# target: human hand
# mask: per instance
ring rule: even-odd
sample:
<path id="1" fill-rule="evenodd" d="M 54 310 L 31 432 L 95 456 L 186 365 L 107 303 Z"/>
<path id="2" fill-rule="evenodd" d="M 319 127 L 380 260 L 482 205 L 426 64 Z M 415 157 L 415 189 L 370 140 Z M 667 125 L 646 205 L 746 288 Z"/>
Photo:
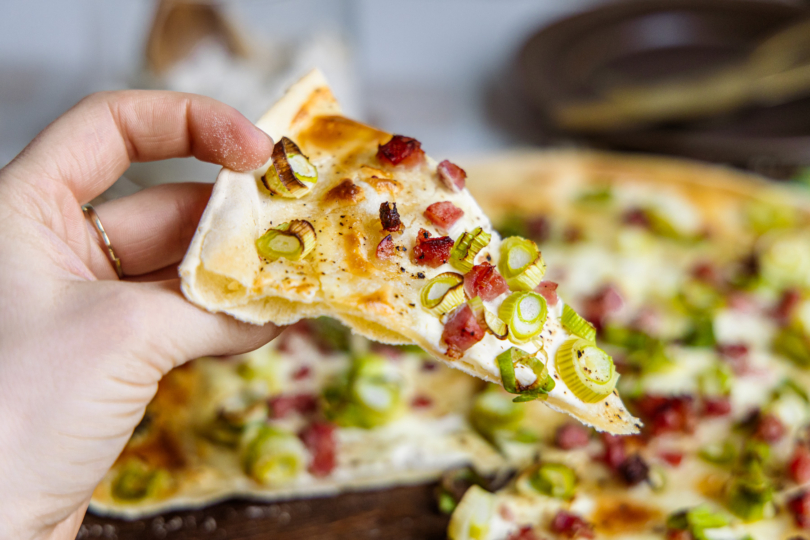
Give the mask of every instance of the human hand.
<path id="1" fill-rule="evenodd" d="M 212 189 L 206 184 L 178 184 L 150 188 L 134 195 L 99 205 L 96 210 L 128 277 L 120 281 L 80 207 L 100 194 L 134 162 L 190 156 L 241 171 L 256 168 L 270 159 L 272 140 L 233 109 L 208 98 L 165 92 L 134 91 L 91 95 L 44 130 L 17 158 L 0 171 L 0 403 L 0 538 L 75 538 L 93 490 L 120 453 L 156 391 L 159 379 L 174 367 L 199 356 L 233 354 L 258 347 L 279 333 L 273 325 L 258 327 L 240 323 L 226 316 L 209 314 L 186 302 L 179 290 L 176 267 L 186 249 Z"/>

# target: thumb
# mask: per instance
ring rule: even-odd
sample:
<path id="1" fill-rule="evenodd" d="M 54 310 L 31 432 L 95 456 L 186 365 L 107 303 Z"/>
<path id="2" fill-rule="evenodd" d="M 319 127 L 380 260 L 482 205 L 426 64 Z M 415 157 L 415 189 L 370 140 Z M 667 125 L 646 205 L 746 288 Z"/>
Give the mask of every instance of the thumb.
<path id="1" fill-rule="evenodd" d="M 143 331 L 142 335 L 148 336 L 154 351 L 170 364 L 159 367 L 164 374 L 174 367 L 192 359 L 203 356 L 215 356 L 237 354 L 253 350 L 265 344 L 274 338 L 281 332 L 280 328 L 272 324 L 259 326 L 242 322 L 222 313 L 216 314 L 210 313 L 190 303 L 181 292 L 179 279 L 146 283 L 135 283 L 131 285 L 147 289 L 140 295 L 144 303 L 141 308 Z"/>

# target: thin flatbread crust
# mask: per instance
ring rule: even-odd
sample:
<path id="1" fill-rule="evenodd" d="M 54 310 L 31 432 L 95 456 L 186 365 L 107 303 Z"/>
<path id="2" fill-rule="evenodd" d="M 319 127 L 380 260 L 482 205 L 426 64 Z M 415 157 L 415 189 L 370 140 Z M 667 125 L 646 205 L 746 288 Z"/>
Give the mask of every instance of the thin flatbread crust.
<path id="1" fill-rule="evenodd" d="M 338 319 L 360 335 L 388 344 L 415 343 L 450 366 L 491 382 L 501 383 L 495 357 L 513 344 L 488 335 L 459 358 L 450 358 L 442 341 L 443 323 L 420 307 L 419 292 L 428 279 L 451 269 L 447 264 L 435 269 L 415 264 L 411 255 L 418 231 L 423 228 L 437 234 L 435 226 L 422 214 L 434 202 L 449 201 L 465 213 L 448 233 L 453 239 L 479 226 L 493 235 L 489 246 L 478 255 L 478 260 L 497 261 L 500 238 L 468 191 L 451 192 L 438 181 L 435 162 L 428 157 L 424 165 L 410 169 L 382 166 L 376 158 L 377 147 L 390 139 L 392 135 L 340 116 L 339 108 L 322 75 L 316 71 L 301 79 L 257 124 L 276 140 L 288 135 L 318 169 L 319 180 L 308 194 L 299 199 L 283 199 L 269 194 L 260 181 L 266 166 L 249 174 L 222 169 L 210 201 L 180 269 L 183 291 L 190 301 L 212 312 L 224 312 L 249 323 L 287 325 L 306 317 L 329 316 Z M 594 405 L 582 403 L 555 377 L 558 386 L 548 395 L 547 404 L 601 430 L 617 434 L 637 433 L 639 422 L 628 413 L 616 392 Z M 256 254 L 255 241 L 269 228 L 296 219 L 308 220 L 317 232 L 317 244 L 313 252 L 299 262 L 286 259 L 265 262 Z M 376 246 L 388 233 L 382 229 L 378 211 L 383 202 L 396 202 L 405 229 L 394 236 L 398 257 L 385 262 L 375 256 Z M 562 302 L 550 307 L 548 321 L 533 347 L 550 350 L 549 371 L 555 376 L 552 344 L 568 334 L 559 324 Z"/>

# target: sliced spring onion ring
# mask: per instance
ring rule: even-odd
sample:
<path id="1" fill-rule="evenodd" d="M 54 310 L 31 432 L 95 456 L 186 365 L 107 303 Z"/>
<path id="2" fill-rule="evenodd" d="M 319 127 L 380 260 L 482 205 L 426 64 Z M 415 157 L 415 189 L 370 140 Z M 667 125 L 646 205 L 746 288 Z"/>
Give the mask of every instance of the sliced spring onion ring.
<path id="1" fill-rule="evenodd" d="M 473 405 L 470 415 L 470 420 L 475 430 L 488 440 L 495 443 L 504 436 L 511 437 L 520 430 L 521 424 L 525 416 L 525 408 L 514 403 L 509 395 L 504 393 L 495 385 L 489 385 L 487 389 L 476 396 Z"/>
<path id="2" fill-rule="evenodd" d="M 669 529 L 680 530 L 686 530 L 692 533 L 695 538 L 706 538 L 703 530 L 720 528 L 728 525 L 729 521 L 726 516 L 713 510 L 706 505 L 701 505 L 690 509 L 681 511 L 671 515 L 667 519 L 666 524 Z"/>
<path id="3" fill-rule="evenodd" d="M 465 273 L 470 271 L 474 265 L 475 258 L 480 251 L 489 244 L 491 238 L 491 234 L 484 232 L 482 228 L 478 227 L 471 232 L 465 232 L 457 239 L 452 249 L 448 263 L 455 268 Z"/>
<path id="4" fill-rule="evenodd" d="M 302 443 L 296 435 L 266 425 L 260 427 L 247 444 L 244 451 L 243 464 L 245 472 L 256 481 L 265 485 L 275 485 L 284 484 L 296 478 L 304 467 L 306 452 Z"/>
<path id="5" fill-rule="evenodd" d="M 508 327 L 504 322 L 493 313 L 486 309 L 479 295 L 467 301 L 471 308 L 477 319 L 484 322 L 488 331 L 495 337 L 500 340 L 505 340 L 508 336 Z"/>
<path id="6" fill-rule="evenodd" d="M 293 141 L 286 137 L 283 138 L 274 146 L 271 165 L 261 179 L 266 188 L 272 192 L 286 198 L 299 198 L 309 192 L 313 185 L 317 182 L 318 176 L 317 170 Z"/>
<path id="7" fill-rule="evenodd" d="M 772 501 L 774 494 L 774 487 L 760 466 L 734 476 L 728 488 L 727 501 L 728 508 L 738 517 L 747 522 L 752 522 L 773 516 L 774 508 Z"/>
<path id="8" fill-rule="evenodd" d="M 545 399 L 546 395 L 555 387 L 555 382 L 550 376 L 545 362 L 537 357 L 515 347 L 512 347 L 495 358 L 500 370 L 503 387 L 508 393 L 519 394 L 513 401 L 518 402 L 530 401 L 537 399 Z"/>
<path id="9" fill-rule="evenodd" d="M 700 458 L 710 463 L 723 465 L 732 463 L 737 457 L 737 450 L 734 444 L 731 441 L 727 440 L 722 442 L 715 442 L 705 446 L 700 449 L 698 454 Z"/>
<path id="10" fill-rule="evenodd" d="M 516 485 L 518 491 L 526 495 L 534 495 L 538 493 L 560 499 L 569 499 L 574 496 L 576 485 L 576 476 L 573 470 L 564 464 L 556 463 L 545 463 L 529 469 L 518 478 Z"/>
<path id="11" fill-rule="evenodd" d="M 323 391 L 325 417 L 343 427 L 359 427 L 368 429 L 387 424 L 397 416 L 401 409 L 401 382 L 389 371 L 387 363 L 384 358 L 374 354 L 364 354 L 353 359 L 352 367 Z"/>
<path id="12" fill-rule="evenodd" d="M 504 240 L 501 246 L 500 259 L 498 263 L 498 270 L 505 279 L 510 289 L 517 291 L 531 291 L 541 282 L 545 272 L 546 265 L 539 250 L 534 242 L 514 235 Z"/>
<path id="13" fill-rule="evenodd" d="M 449 540 L 484 540 L 489 535 L 489 524 L 495 511 L 495 496 L 477 485 L 473 485 L 469 488 L 453 513 L 447 531 Z"/>
<path id="14" fill-rule="evenodd" d="M 564 305 L 561 321 L 564 328 L 574 335 L 595 343 L 596 333 L 595 327 L 582 317 L 572 308 L 568 304 Z"/>
<path id="15" fill-rule="evenodd" d="M 511 341 L 517 344 L 526 343 L 538 335 L 543 329 L 547 316 L 547 304 L 544 297 L 536 293 L 527 291 L 513 293 L 504 300 L 499 309 L 498 316 L 508 327 L 508 336 Z"/>
<path id="16" fill-rule="evenodd" d="M 569 339 L 561 345 L 557 352 L 556 358 L 557 370 L 561 378 L 576 397 L 586 403 L 593 403 L 603 400 L 614 390 L 618 377 L 612 358 L 590 341 L 577 337 Z"/>
<path id="17" fill-rule="evenodd" d="M 293 220 L 270 229 L 256 240 L 256 246 L 260 256 L 268 260 L 275 260 L 282 257 L 291 260 L 300 260 L 310 253 L 316 245 L 316 236 L 314 228 L 307 220 Z"/>
<path id="18" fill-rule="evenodd" d="M 666 488 L 668 483 L 667 471 L 659 465 L 652 465 L 649 470 L 647 482 L 652 490 L 657 493 L 663 492 Z"/>
<path id="19" fill-rule="evenodd" d="M 120 469 L 111 486 L 111 495 L 116 500 L 124 502 L 133 502 L 153 498 L 162 498 L 173 490 L 173 481 L 169 472 L 162 468 L 154 468 L 138 458 L 130 458 Z"/>
<path id="20" fill-rule="evenodd" d="M 422 306 L 429 312 L 439 317 L 451 311 L 464 302 L 463 275 L 452 272 L 445 272 L 433 278 L 422 288 L 420 297 Z"/>

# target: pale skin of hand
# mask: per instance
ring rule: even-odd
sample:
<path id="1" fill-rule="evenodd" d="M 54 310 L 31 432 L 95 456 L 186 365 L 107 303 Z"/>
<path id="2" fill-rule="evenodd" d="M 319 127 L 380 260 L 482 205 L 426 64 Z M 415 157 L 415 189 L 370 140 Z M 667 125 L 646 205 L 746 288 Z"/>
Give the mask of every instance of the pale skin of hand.
<path id="1" fill-rule="evenodd" d="M 176 267 L 186 250 L 212 189 L 207 184 L 178 184 L 153 188 L 95 207 L 120 259 L 126 279 L 120 281 L 80 208 L 103 192 L 134 162 L 190 156 L 237 170 L 256 169 L 269 159 L 273 142 L 234 109 L 205 97 L 165 92 L 129 91 L 91 95 L 49 126 L 18 156 L 0 172 L 0 477 L 0 539 L 75 539 L 94 488 L 114 462 L 141 419 L 161 377 L 176 366 L 199 356 L 233 354 L 257 348 L 277 335 L 278 327 L 244 325 L 226 316 L 207 313 L 186 302 L 180 291 Z"/>

